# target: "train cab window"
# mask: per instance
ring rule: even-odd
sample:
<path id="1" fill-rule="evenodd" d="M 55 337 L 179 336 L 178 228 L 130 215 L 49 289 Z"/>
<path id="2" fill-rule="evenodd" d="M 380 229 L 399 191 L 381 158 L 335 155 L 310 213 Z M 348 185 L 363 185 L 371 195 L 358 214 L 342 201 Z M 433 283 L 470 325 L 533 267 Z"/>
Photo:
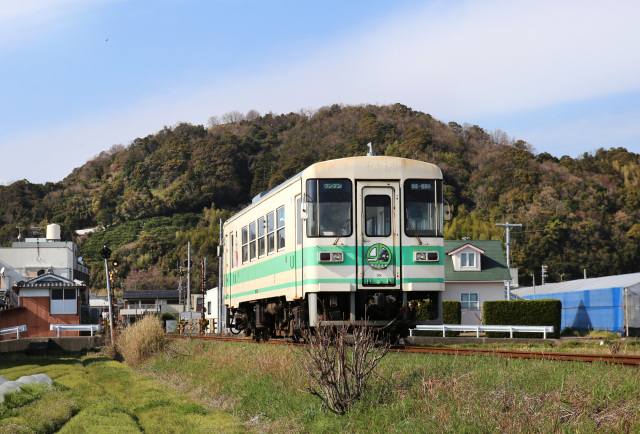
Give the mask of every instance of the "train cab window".
<path id="1" fill-rule="evenodd" d="M 285 248 L 285 216 L 284 207 L 281 207 L 276 210 L 277 226 L 277 236 L 278 250 L 281 250 Z"/>
<path id="2" fill-rule="evenodd" d="M 268 254 L 272 254 L 275 250 L 275 226 L 274 211 L 267 214 L 266 224 L 267 226 L 267 248 Z"/>
<path id="3" fill-rule="evenodd" d="M 405 234 L 412 237 L 419 236 L 443 236 L 443 231 L 442 182 L 439 180 L 410 179 L 405 181 L 404 186 Z"/>
<path id="4" fill-rule="evenodd" d="M 260 217 L 257 222 L 258 238 L 258 257 L 260 258 L 264 256 L 266 251 L 265 232 L 265 217 Z"/>
<path id="5" fill-rule="evenodd" d="M 253 222 L 249 224 L 249 250 L 250 260 L 252 261 L 256 259 L 256 222 Z"/>
<path id="6" fill-rule="evenodd" d="M 352 206 L 352 185 L 350 180 L 344 179 L 313 179 L 307 181 L 305 199 L 307 211 L 307 236 L 312 237 L 325 236 L 329 237 L 342 236 L 350 236 L 352 232 L 351 210 Z"/>
<path id="7" fill-rule="evenodd" d="M 246 226 L 242 228 L 242 262 L 243 264 L 249 261 L 249 257 L 248 236 L 248 227 Z"/>
<path id="8" fill-rule="evenodd" d="M 387 237 L 391 235 L 391 198 L 386 195 L 369 195 L 365 197 L 365 219 L 366 223 L 365 228 L 365 232 L 367 236 L 378 236 Z"/>

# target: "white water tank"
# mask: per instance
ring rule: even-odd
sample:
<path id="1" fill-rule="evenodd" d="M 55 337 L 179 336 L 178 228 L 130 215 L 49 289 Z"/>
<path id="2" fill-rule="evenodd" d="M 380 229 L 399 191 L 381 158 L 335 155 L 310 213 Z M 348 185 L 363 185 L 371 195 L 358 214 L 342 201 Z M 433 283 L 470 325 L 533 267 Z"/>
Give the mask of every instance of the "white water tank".
<path id="1" fill-rule="evenodd" d="M 61 238 L 61 229 L 59 225 L 57 224 L 49 224 L 46 229 L 46 237 L 47 241 L 59 241 Z"/>

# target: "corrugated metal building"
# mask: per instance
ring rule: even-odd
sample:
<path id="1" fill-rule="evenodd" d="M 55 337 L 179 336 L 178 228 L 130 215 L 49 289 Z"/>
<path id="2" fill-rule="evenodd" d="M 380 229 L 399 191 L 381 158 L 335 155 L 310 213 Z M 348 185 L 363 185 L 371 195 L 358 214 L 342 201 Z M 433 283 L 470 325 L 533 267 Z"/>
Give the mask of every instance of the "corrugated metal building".
<path id="1" fill-rule="evenodd" d="M 513 292 L 520 298 L 532 300 L 549 299 L 556 299 L 562 301 L 562 328 L 570 327 L 577 330 L 606 330 L 636 336 L 640 335 L 640 272 L 622 275 L 594 278 L 547 284 L 540 286 L 519 288 Z"/>

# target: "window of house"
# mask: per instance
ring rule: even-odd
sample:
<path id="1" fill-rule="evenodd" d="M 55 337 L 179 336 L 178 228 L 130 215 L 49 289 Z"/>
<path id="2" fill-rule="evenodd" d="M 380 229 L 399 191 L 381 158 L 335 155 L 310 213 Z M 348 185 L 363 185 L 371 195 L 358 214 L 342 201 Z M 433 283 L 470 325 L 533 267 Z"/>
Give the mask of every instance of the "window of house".
<path id="1" fill-rule="evenodd" d="M 267 231 L 266 229 L 267 234 L 266 239 L 267 237 L 267 250 L 269 255 L 275 251 L 275 223 L 274 212 L 267 213 L 266 225 L 267 223 Z"/>
<path id="2" fill-rule="evenodd" d="M 256 227 L 256 222 L 253 222 L 249 224 L 249 250 L 250 260 L 252 261 L 256 259 L 257 248 L 256 243 L 256 234 L 257 236 Z"/>
<path id="3" fill-rule="evenodd" d="M 479 306 L 478 295 L 477 293 L 462 293 L 461 296 L 461 306 L 462 310 L 479 310 Z"/>
<path id="4" fill-rule="evenodd" d="M 208 301 L 207 304 L 207 313 L 211 314 L 211 301 Z"/>
<path id="5" fill-rule="evenodd" d="M 50 314 L 77 314 L 77 291 L 74 289 L 52 289 L 51 293 Z"/>
<path id="6" fill-rule="evenodd" d="M 265 217 L 260 217 L 257 222 L 258 238 L 258 257 L 260 258 L 264 256 L 266 252 L 265 228 Z"/>
<path id="7" fill-rule="evenodd" d="M 476 266 L 476 256 L 475 252 L 464 252 L 460 254 L 460 267 L 463 268 L 475 268 Z"/>
<path id="8" fill-rule="evenodd" d="M 284 206 L 276 209 L 277 229 L 277 236 L 278 250 L 281 250 L 285 248 L 285 215 Z"/>
<path id="9" fill-rule="evenodd" d="M 248 227 L 246 226 L 242 228 L 242 262 L 243 264 L 247 262 L 248 262 L 249 258 L 248 235 Z"/>

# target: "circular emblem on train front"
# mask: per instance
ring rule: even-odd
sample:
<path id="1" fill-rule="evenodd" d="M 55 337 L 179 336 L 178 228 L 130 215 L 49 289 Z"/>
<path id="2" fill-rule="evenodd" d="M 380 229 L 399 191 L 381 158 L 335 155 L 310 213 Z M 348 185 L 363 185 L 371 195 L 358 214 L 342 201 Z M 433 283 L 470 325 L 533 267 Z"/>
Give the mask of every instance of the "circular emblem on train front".
<path id="1" fill-rule="evenodd" d="M 377 244 L 371 245 L 367 251 L 366 258 L 367 263 L 374 269 L 384 269 L 390 264 L 391 260 L 391 252 L 389 248 L 384 244 L 379 243 Z"/>

